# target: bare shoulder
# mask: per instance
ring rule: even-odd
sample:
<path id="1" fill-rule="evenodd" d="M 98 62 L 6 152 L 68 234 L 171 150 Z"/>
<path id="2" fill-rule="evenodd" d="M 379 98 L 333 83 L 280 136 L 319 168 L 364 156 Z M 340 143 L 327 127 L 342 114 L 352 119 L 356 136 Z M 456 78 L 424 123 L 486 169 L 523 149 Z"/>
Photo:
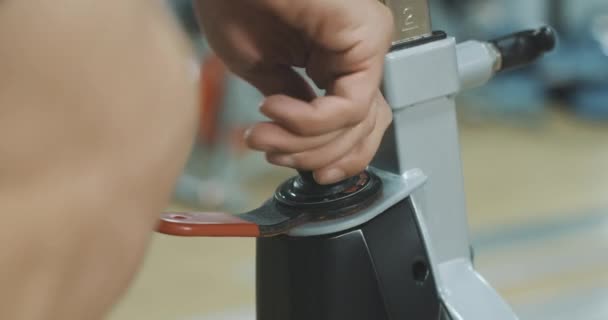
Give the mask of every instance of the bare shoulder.
<path id="1" fill-rule="evenodd" d="M 0 319 L 99 319 L 124 290 L 138 265 L 158 214 L 168 202 L 173 184 L 185 161 L 194 135 L 197 105 L 196 80 L 192 71 L 193 56 L 187 42 L 160 1 L 123 0 L 119 1 L 89 0 L 0 0 L 0 178 L 0 208 L 4 230 L 0 235 L 0 243 L 11 243 L 10 250 L 0 250 Z"/>

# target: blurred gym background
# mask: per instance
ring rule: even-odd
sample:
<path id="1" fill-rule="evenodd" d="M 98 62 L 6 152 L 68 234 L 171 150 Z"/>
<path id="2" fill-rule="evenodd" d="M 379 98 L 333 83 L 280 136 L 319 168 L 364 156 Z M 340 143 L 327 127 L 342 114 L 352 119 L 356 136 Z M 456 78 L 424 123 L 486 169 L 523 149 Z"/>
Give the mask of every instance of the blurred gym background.
<path id="1" fill-rule="evenodd" d="M 523 320 L 608 320 L 608 0 L 431 0 L 434 28 L 448 31 L 460 40 L 485 39 L 549 23 L 560 33 L 559 48 L 552 55 L 530 67 L 499 76 L 486 87 L 461 95 L 459 109 L 461 138 L 471 237 L 475 251 L 477 267 L 511 304 Z M 266 164 L 262 155 L 246 150 L 241 137 L 245 127 L 262 118 L 256 111 L 262 97 L 250 86 L 231 75 L 209 49 L 198 31 L 189 0 L 171 0 L 172 5 L 201 56 L 201 124 L 197 143 L 187 167 L 175 190 L 175 209 L 192 208 L 237 213 L 256 206 L 272 194 L 276 185 L 294 172 Z M 141 274 L 125 299 L 110 316 L 111 320 L 143 319 L 152 320 L 229 320 L 254 319 L 254 241 L 245 239 L 184 239 L 155 235 Z"/>

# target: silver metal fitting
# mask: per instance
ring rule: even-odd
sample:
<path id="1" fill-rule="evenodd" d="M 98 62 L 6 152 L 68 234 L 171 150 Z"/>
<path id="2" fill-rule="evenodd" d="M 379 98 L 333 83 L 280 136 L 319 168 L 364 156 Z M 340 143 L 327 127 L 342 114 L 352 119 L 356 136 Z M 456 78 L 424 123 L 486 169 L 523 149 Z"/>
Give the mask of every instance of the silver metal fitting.
<path id="1" fill-rule="evenodd" d="M 431 20 L 428 0 L 379 0 L 384 4 L 392 11 L 395 22 L 395 26 L 393 40 L 393 45 L 411 41 L 429 36 L 432 34 Z"/>
<path id="2" fill-rule="evenodd" d="M 489 42 L 484 42 L 486 43 L 483 43 L 485 47 L 488 51 L 494 60 L 493 69 L 494 74 L 502 69 L 502 55 L 498 49 L 495 45 Z"/>

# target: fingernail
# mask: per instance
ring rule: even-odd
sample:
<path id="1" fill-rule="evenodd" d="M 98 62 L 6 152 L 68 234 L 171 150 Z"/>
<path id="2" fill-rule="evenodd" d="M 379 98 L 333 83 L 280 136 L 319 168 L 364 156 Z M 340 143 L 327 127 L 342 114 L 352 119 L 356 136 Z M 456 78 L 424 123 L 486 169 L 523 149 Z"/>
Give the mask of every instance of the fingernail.
<path id="1" fill-rule="evenodd" d="M 244 140 L 247 141 L 251 135 L 252 131 L 253 131 L 253 127 L 250 127 L 248 128 L 244 131 L 243 136 Z"/>
<path id="2" fill-rule="evenodd" d="M 344 171 L 340 169 L 336 168 L 333 168 L 318 174 L 315 171 L 314 177 L 317 182 L 324 184 L 329 184 L 333 183 L 338 182 L 346 178 L 346 175 Z"/>

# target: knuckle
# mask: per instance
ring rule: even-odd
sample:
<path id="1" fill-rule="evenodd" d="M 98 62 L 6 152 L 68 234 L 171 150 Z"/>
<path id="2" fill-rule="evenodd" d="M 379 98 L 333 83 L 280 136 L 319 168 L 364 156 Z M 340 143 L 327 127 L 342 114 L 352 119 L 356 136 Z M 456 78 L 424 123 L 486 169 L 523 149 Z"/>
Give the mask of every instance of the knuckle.
<path id="1" fill-rule="evenodd" d="M 296 153 L 291 156 L 292 162 L 294 166 L 301 167 L 308 167 L 309 163 L 306 153 Z"/>
<path id="2" fill-rule="evenodd" d="M 355 175 L 361 172 L 366 168 L 367 164 L 367 162 L 357 157 L 353 157 L 351 160 L 344 164 L 344 168 L 343 169 L 346 174 L 350 176 Z"/>
<path id="3" fill-rule="evenodd" d="M 364 122 L 368 117 L 369 111 L 369 107 L 367 106 L 361 105 L 363 106 L 355 106 L 349 109 L 351 124 L 352 125 L 358 124 Z"/>
<path id="4" fill-rule="evenodd" d="M 356 174 L 364 170 L 370 162 L 372 160 L 373 154 L 369 148 L 358 148 L 357 152 L 350 158 L 346 165 L 346 172 L 350 174 Z"/>
<path id="5" fill-rule="evenodd" d="M 292 124 L 293 130 L 295 134 L 302 136 L 310 136 L 315 135 L 319 133 L 320 128 L 322 128 L 325 121 L 324 117 L 321 114 L 321 112 L 312 112 L 305 118 L 294 120 Z"/>
<path id="6" fill-rule="evenodd" d="M 276 155 L 274 153 L 270 152 L 266 152 L 265 154 L 265 158 L 267 162 L 273 164 L 277 164 L 276 157 Z"/>
<path id="7" fill-rule="evenodd" d="M 292 127 L 292 131 L 297 135 L 302 136 L 307 136 L 311 134 L 311 127 L 308 121 L 294 121 L 291 127 Z"/>
<path id="8" fill-rule="evenodd" d="M 367 135 L 368 135 L 374 131 L 375 125 L 375 121 L 374 117 L 370 116 L 368 116 L 362 123 L 364 133 Z"/>
<path id="9" fill-rule="evenodd" d="M 250 128 L 246 134 L 245 139 L 249 146 L 254 147 L 260 146 L 262 144 L 263 136 L 261 136 L 255 128 Z"/>
<path id="10" fill-rule="evenodd" d="M 298 154 L 297 161 L 297 166 L 310 170 L 314 170 L 319 169 L 327 165 L 327 163 L 330 161 L 322 155 L 318 154 L 318 152 L 306 152 Z"/>
<path id="11" fill-rule="evenodd" d="M 247 144 L 252 148 L 258 150 L 262 150 L 269 151 L 275 148 L 272 140 L 272 135 L 262 133 L 263 130 L 257 129 L 252 129 L 251 133 L 248 134 L 246 138 Z"/>

